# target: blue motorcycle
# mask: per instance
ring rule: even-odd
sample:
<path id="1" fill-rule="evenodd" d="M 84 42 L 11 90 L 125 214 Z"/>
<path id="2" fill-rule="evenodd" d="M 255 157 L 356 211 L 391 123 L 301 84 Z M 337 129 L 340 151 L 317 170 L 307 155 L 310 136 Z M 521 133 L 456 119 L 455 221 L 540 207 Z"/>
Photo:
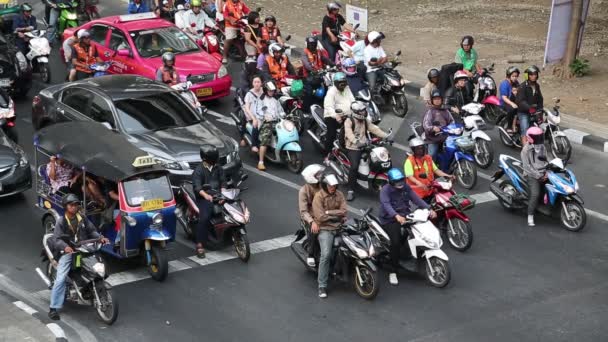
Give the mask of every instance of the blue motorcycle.
<path id="1" fill-rule="evenodd" d="M 477 169 L 474 158 L 475 142 L 470 136 L 463 136 L 464 127 L 460 124 L 454 123 L 442 128 L 441 133 L 448 135 L 440 151 L 437 155 L 436 160 L 437 166 L 444 172 L 455 175 L 458 182 L 464 189 L 471 189 L 476 185 L 477 179 Z"/>
<path id="2" fill-rule="evenodd" d="M 562 226 L 567 230 L 575 232 L 582 230 L 586 223 L 586 213 L 583 206 L 584 202 L 578 193 L 579 186 L 575 176 L 571 171 L 565 168 L 562 160 L 556 158 L 549 162 L 546 168 L 547 180 L 544 186 L 545 196 L 541 196 L 541 202 L 538 207 L 537 211 L 548 216 L 559 215 Z M 499 155 L 499 170 L 493 175 L 490 187 L 491 192 L 498 197 L 499 202 L 506 210 L 512 210 L 526 208 L 528 204 L 528 185 L 524 175 L 521 161 L 507 155 Z M 503 175 L 507 176 L 506 180 L 496 183 Z"/>
<path id="3" fill-rule="evenodd" d="M 94 72 L 92 76 L 93 78 L 98 77 L 104 76 L 109 74 L 108 69 L 112 66 L 112 62 L 108 61 L 107 62 L 95 63 L 89 66 L 90 69 Z"/>

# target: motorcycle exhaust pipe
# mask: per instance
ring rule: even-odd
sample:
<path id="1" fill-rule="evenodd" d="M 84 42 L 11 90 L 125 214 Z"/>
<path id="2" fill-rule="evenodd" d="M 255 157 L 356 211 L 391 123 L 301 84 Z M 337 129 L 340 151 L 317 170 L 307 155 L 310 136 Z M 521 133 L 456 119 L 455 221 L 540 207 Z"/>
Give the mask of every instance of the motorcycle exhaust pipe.
<path id="1" fill-rule="evenodd" d="M 42 271 L 38 266 L 35 270 L 39 276 L 47 286 L 48 287 L 50 288 L 51 287 L 51 283 L 49 279 Z"/>
<path id="2" fill-rule="evenodd" d="M 321 144 L 321 142 L 320 138 L 316 136 L 316 134 L 309 129 L 308 128 L 307 132 L 312 139 L 319 144 Z"/>
<path id="3" fill-rule="evenodd" d="M 502 200 L 506 203 L 510 205 L 512 205 L 513 201 L 512 196 L 508 194 L 503 192 L 498 186 L 497 184 L 493 183 L 490 184 L 490 189 L 493 194 Z"/>
<path id="4" fill-rule="evenodd" d="M 510 143 L 515 143 L 515 142 L 511 136 L 503 127 L 499 126 L 498 125 L 498 129 L 504 134 L 504 136 L 508 137 L 508 139 L 512 142 Z"/>

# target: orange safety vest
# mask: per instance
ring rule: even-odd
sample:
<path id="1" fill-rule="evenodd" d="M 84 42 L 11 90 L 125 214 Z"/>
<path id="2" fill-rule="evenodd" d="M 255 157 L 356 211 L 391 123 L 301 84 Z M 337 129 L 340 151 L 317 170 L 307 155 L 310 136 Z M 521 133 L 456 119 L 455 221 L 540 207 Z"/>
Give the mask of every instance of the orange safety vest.
<path id="1" fill-rule="evenodd" d="M 89 45 L 89 49 L 85 49 L 80 43 L 74 45 L 74 49 L 76 53 L 76 58 L 78 62 L 84 64 L 88 66 L 95 63 L 97 54 L 96 49 L 94 45 Z M 87 67 L 84 67 L 75 65 L 75 69 L 82 72 L 87 73 L 93 73 L 93 71 Z"/>
<path id="2" fill-rule="evenodd" d="M 234 4 L 232 0 L 227 0 L 225 4 L 225 12 L 227 12 L 229 17 L 236 18 L 234 19 L 240 20 L 243 15 L 244 7 L 243 3 L 239 0 L 238 3 Z M 237 28 L 238 26 L 232 24 L 229 20 L 225 20 L 225 25 L 226 27 Z"/>
<path id="3" fill-rule="evenodd" d="M 433 161 L 430 155 L 426 154 L 422 159 L 422 163 L 419 163 L 416 157 L 412 155 L 409 156 L 408 159 L 412 165 L 414 172 L 414 177 L 428 188 L 428 190 L 425 190 L 417 185 L 417 184 L 407 179 L 407 183 L 421 199 L 430 196 L 433 192 L 431 188 L 432 183 L 434 179 L 433 165 Z M 420 178 L 420 174 L 426 173 L 427 179 Z M 427 173 L 426 169 L 430 170 Z M 424 167 L 426 163 L 426 168 Z"/>
<path id="4" fill-rule="evenodd" d="M 177 83 L 177 75 L 175 69 L 171 67 L 171 68 L 163 66 L 162 69 L 162 82 L 169 85 L 173 85 Z"/>
<path id="5" fill-rule="evenodd" d="M 278 34 L 278 30 L 275 26 L 270 32 L 266 26 L 263 26 L 261 30 L 261 34 L 262 40 L 267 41 L 265 42 L 272 40 L 277 41 Z"/>
<path id="6" fill-rule="evenodd" d="M 316 53 L 312 53 L 307 47 L 304 51 L 305 54 L 312 66 L 315 71 L 323 69 L 323 64 L 321 52 L 320 50 L 317 50 Z M 302 70 L 304 77 L 308 77 L 308 72 L 309 71 L 304 68 L 302 68 Z"/>
<path id="7" fill-rule="evenodd" d="M 279 82 L 288 74 L 287 65 L 288 67 L 288 58 L 284 55 L 278 63 L 275 58 L 269 55 L 266 59 L 271 77 L 276 81 Z"/>

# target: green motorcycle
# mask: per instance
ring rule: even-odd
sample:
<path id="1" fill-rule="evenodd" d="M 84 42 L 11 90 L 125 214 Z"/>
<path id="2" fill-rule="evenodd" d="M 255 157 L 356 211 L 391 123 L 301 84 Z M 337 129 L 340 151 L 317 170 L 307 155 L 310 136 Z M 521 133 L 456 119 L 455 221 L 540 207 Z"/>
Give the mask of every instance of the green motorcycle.
<path id="1" fill-rule="evenodd" d="M 57 3 L 58 8 L 60 11 L 58 22 L 58 26 L 57 35 L 58 39 L 62 40 L 63 33 L 66 28 L 72 28 L 78 26 L 78 1 L 73 1 L 71 2 L 65 2 Z"/>

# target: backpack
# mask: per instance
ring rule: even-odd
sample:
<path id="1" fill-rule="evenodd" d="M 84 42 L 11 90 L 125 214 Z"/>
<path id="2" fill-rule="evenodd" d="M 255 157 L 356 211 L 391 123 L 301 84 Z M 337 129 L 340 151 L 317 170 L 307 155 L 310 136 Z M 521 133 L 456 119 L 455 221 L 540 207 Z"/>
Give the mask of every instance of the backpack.
<path id="1" fill-rule="evenodd" d="M 344 124 L 346 120 L 345 118 L 344 122 L 339 129 L 338 133 L 337 134 L 337 140 L 338 138 L 340 148 L 344 149 L 346 148 L 345 141 L 346 139 L 344 125 Z M 347 117 L 351 119 L 351 129 L 354 130 L 355 128 L 355 118 L 354 120 L 351 116 Z M 367 133 L 368 127 L 367 118 L 365 121 L 364 119 L 365 125 L 365 130 Z"/>

